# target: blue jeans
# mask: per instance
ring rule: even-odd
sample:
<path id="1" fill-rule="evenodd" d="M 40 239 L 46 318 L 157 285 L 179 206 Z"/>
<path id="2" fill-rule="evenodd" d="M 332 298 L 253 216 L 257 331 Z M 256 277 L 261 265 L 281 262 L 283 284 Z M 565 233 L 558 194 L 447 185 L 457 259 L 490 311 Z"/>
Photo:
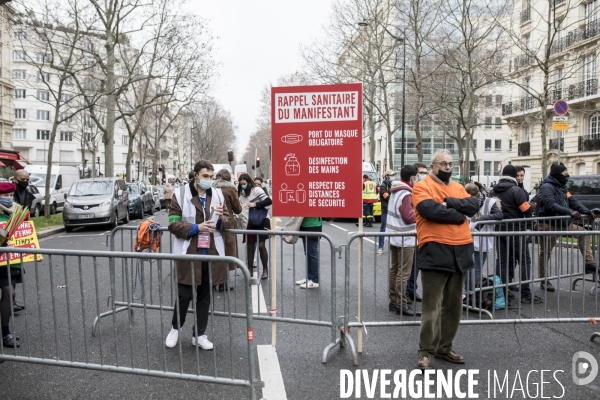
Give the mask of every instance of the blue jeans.
<path id="1" fill-rule="evenodd" d="M 382 210 L 381 219 L 381 223 L 380 232 L 385 232 L 387 223 L 387 212 L 383 212 Z M 382 249 L 383 249 L 385 242 L 385 238 L 384 236 L 380 236 L 379 239 L 379 243 L 378 247 Z"/>
<path id="2" fill-rule="evenodd" d="M 305 254 L 307 254 L 307 279 L 312 281 L 314 283 L 319 283 L 319 238 L 313 237 L 302 237 Z"/>
<path id="3" fill-rule="evenodd" d="M 413 264 L 410 277 L 407 283 L 406 291 L 407 295 L 411 295 L 415 293 L 418 287 L 417 283 L 418 273 L 419 275 L 419 270 L 416 265 L 417 263 L 417 258 L 416 253 L 417 255 L 418 251 L 415 251 L 415 257 L 413 257 Z"/>
<path id="4" fill-rule="evenodd" d="M 474 251 L 474 266 L 473 270 L 468 271 L 465 281 L 464 292 L 465 293 L 473 291 L 475 285 L 481 283 L 481 272 L 483 264 L 485 264 L 488 256 L 488 252 L 484 252 Z M 474 271 L 474 279 L 473 276 L 472 271 Z"/>

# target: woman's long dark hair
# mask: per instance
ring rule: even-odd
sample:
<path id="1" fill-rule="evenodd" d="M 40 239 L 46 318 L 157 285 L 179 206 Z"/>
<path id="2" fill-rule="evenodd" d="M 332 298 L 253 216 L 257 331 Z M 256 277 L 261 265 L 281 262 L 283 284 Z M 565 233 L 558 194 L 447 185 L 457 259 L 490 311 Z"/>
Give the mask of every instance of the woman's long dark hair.
<path id="1" fill-rule="evenodd" d="M 253 187 L 253 179 L 246 173 L 239 175 L 238 182 L 238 197 L 242 196 L 242 191 L 246 197 L 249 197 L 252 189 Z M 243 180 L 245 180 L 247 184 L 247 188 L 242 190 L 242 186 L 240 182 Z"/>

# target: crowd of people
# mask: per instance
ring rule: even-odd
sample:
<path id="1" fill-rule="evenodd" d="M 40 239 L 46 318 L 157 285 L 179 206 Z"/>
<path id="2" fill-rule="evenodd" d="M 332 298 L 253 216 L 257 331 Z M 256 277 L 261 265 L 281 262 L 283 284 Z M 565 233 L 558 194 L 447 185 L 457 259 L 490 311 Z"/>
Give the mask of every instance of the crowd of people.
<path id="1" fill-rule="evenodd" d="M 509 302 L 517 299 L 510 291 L 519 291 L 521 303 L 542 303 L 544 299 L 533 294 L 531 285 L 527 281 L 531 280 L 531 255 L 526 237 L 512 234 L 521 231 L 577 231 L 585 229 L 574 221 L 581 219 L 584 213 L 595 220 L 595 213 L 585 207 L 567 191 L 568 169 L 562 164 L 551 164 L 550 172 L 539 187 L 539 196 L 531 201 L 523 185 L 525 171 L 522 167 L 510 165 L 505 166 L 499 179 L 490 190 L 476 182 L 463 185 L 451 179 L 454 163 L 452 154 L 446 150 L 438 150 L 432 156 L 429 173 L 423 164 L 402 166 L 399 179 L 395 181 L 396 171 L 387 170 L 379 190 L 383 209 L 381 231 L 392 233 L 412 233 L 416 231 L 416 235 L 390 236 L 389 297 L 389 310 L 403 315 L 414 316 L 421 315 L 421 324 L 417 367 L 423 369 L 432 368 L 432 358 L 438 358 L 454 363 L 464 363 L 464 358 L 453 349 L 452 343 L 458 328 L 464 302 L 468 301 L 476 285 L 482 282 L 482 269 L 490 252 L 495 251 L 495 274 L 504 286 L 504 293 Z M 539 277 L 544 279 L 540 284 L 540 289 L 547 292 L 555 292 L 547 266 L 547 261 L 556 243 L 556 237 L 550 237 L 546 244 L 539 246 Z M 588 237 L 583 236 L 576 242 L 585 261 L 585 274 L 598 273 Z M 497 237 L 472 235 L 473 228 L 483 232 L 498 231 L 506 233 Z M 416 277 L 421 270 L 422 298 L 416 295 Z M 533 215 L 541 217 L 567 216 L 571 218 L 550 220 L 535 220 Z M 422 302 L 421 313 L 415 311 L 410 305 L 414 302 Z M 383 253 L 385 241 L 380 240 L 377 253 Z M 520 278 L 514 277 L 518 265 Z"/>

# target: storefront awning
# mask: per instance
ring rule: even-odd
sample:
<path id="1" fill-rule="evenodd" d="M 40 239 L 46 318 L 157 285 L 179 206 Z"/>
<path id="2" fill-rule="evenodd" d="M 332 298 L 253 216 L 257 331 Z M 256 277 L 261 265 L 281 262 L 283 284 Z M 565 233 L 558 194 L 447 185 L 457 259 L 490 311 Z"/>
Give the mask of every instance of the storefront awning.
<path id="1" fill-rule="evenodd" d="M 17 170 L 20 169 L 24 169 L 29 162 L 26 158 L 21 155 L 18 151 L 12 151 L 0 150 L 0 166 L 4 167 L 9 166 L 13 166 L 13 168 Z"/>

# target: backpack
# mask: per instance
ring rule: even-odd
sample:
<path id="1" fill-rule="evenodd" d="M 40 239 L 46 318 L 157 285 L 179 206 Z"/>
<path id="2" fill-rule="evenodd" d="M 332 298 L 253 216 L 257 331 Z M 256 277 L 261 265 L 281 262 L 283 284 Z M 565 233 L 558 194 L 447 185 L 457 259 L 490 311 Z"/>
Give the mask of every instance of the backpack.
<path id="1" fill-rule="evenodd" d="M 162 232 L 160 232 L 161 225 L 152 219 L 141 221 L 138 227 L 136 240 L 134 244 L 134 252 L 151 252 L 156 253 L 159 249 L 161 240 Z"/>
<path id="2" fill-rule="evenodd" d="M 495 275 L 491 275 L 488 277 L 484 277 L 481 283 L 476 285 L 476 288 L 481 288 L 481 294 L 475 293 L 476 302 L 476 306 L 489 311 L 495 310 L 501 310 L 506 308 L 506 303 L 503 288 L 499 287 L 495 288 L 495 297 L 493 287 L 495 283 L 496 286 L 503 285 L 499 277 Z"/>

